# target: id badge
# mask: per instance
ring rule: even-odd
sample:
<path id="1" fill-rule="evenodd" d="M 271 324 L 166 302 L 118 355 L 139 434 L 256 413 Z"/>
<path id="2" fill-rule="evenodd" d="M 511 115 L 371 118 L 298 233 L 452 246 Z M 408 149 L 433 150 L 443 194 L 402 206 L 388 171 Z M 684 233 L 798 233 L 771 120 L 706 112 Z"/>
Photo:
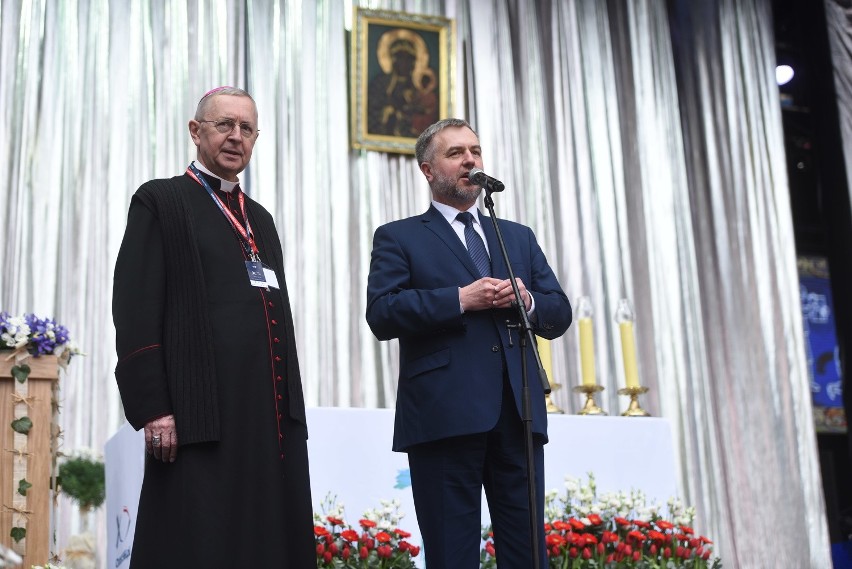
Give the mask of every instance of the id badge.
<path id="1" fill-rule="evenodd" d="M 258 261 L 245 261 L 246 266 L 251 286 L 264 288 L 268 288 L 265 276 L 265 272 L 262 263 Z"/>
<path id="2" fill-rule="evenodd" d="M 281 288 L 280 287 L 275 272 L 269 267 L 265 265 L 262 265 L 266 281 L 269 287 L 277 289 Z"/>

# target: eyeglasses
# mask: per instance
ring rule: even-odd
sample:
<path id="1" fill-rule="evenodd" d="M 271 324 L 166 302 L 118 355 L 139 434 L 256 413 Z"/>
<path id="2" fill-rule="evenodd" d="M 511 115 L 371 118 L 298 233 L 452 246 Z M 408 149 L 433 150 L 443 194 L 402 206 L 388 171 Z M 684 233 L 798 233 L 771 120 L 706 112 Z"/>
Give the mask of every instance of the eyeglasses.
<path id="1" fill-rule="evenodd" d="M 256 129 L 251 125 L 247 123 L 237 123 L 233 120 L 229 119 L 224 119 L 220 120 L 199 120 L 198 123 L 212 123 L 218 132 L 224 134 L 230 134 L 236 126 L 239 126 L 240 133 L 245 138 L 250 138 L 259 133 L 259 129 Z"/>

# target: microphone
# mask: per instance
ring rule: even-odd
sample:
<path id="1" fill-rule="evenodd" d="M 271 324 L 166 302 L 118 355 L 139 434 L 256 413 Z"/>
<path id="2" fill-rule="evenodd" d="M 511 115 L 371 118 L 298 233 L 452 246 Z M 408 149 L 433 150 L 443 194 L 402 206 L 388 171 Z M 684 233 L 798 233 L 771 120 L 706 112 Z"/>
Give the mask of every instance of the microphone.
<path id="1" fill-rule="evenodd" d="M 484 171 L 475 167 L 470 170 L 468 176 L 471 181 L 487 189 L 492 192 L 500 192 L 505 189 L 504 184 L 500 181 L 484 173 Z"/>

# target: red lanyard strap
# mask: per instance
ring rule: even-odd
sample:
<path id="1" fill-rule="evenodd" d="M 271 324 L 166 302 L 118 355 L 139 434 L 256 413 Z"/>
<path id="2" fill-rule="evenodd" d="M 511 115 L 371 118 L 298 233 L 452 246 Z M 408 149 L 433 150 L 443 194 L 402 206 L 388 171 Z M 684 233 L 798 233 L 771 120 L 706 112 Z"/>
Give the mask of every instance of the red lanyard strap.
<path id="1" fill-rule="evenodd" d="M 259 261 L 259 251 L 256 245 L 245 208 L 244 193 L 239 189 L 237 195 L 241 212 L 246 224 L 245 228 L 240 222 L 224 204 L 219 196 L 215 193 L 201 173 L 194 164 L 190 164 L 187 170 L 187 174 L 192 177 L 195 181 L 202 185 L 221 211 L 229 221 L 234 229 L 241 238 L 243 246 L 247 248 L 246 253 L 255 261 Z"/>

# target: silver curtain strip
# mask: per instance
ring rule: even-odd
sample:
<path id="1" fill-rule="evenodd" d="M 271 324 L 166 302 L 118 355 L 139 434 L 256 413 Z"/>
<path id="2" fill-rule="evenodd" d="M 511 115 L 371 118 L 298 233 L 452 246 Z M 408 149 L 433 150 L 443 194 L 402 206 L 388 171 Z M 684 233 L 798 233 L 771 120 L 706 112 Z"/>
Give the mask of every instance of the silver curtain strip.
<path id="1" fill-rule="evenodd" d="M 487 171 L 505 182 L 508 190 L 495 198 L 498 215 L 531 224 L 570 298 L 589 295 L 594 305 L 597 367 L 605 392 L 598 402 L 613 415 L 627 404 L 616 392 L 623 383 L 620 342 L 612 317 L 618 299 L 628 297 L 635 306 L 640 380 L 652 389 L 642 402 L 648 410 L 672 420 L 683 500 L 698 507 L 697 530 L 713 538 L 728 567 L 827 567 L 830 559 L 807 383 L 777 90 L 773 78 L 772 22 L 767 0 L 673 1 L 671 18 L 664 0 L 612 2 L 593 0 L 297 1 L 1 0 L 0 22 L 0 159 L 3 163 L 0 258 L 0 309 L 51 316 L 67 326 L 88 355 L 74 360 L 62 382 L 64 450 L 101 446 L 123 419 L 113 379 L 114 340 L 110 314 L 111 278 L 131 194 L 145 180 L 179 174 L 195 154 L 186 129 L 200 95 L 224 83 L 246 87 L 258 101 L 261 133 L 252 164 L 243 175 L 245 189 L 273 213 L 281 234 L 308 404 L 392 408 L 396 393 L 397 345 L 375 341 L 364 322 L 365 286 L 373 231 L 379 224 L 426 210 L 429 190 L 412 157 L 349 149 L 348 56 L 353 5 L 453 17 L 457 26 L 457 114 L 470 119 L 480 134 Z M 565 387 L 580 383 L 576 329 L 552 344 L 554 378 Z M 59 521 L 59 545 L 80 526 L 66 503 Z M 579 409 L 580 398 L 565 388 L 554 394 L 554 402 L 570 413 Z"/>

